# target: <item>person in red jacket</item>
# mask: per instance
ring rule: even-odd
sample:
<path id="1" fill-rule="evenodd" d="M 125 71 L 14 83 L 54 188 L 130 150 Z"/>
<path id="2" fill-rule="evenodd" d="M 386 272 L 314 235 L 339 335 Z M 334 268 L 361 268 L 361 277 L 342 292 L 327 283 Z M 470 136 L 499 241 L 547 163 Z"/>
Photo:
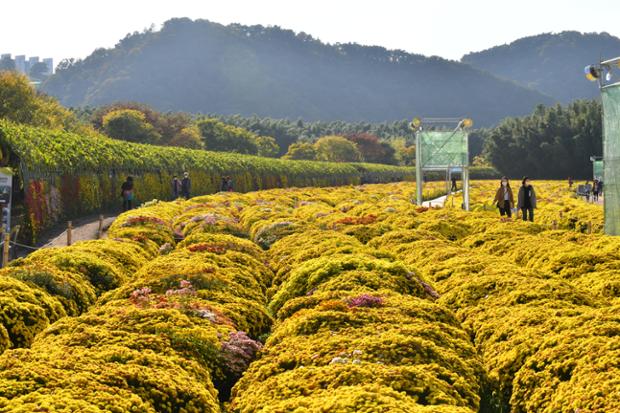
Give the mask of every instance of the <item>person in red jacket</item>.
<path id="1" fill-rule="evenodd" d="M 512 190 L 510 186 L 508 178 L 504 176 L 501 180 L 500 186 L 497 191 L 494 200 L 494 202 L 499 210 L 501 216 L 507 215 L 510 218 L 512 214 L 512 208 L 514 208 L 514 198 Z"/>

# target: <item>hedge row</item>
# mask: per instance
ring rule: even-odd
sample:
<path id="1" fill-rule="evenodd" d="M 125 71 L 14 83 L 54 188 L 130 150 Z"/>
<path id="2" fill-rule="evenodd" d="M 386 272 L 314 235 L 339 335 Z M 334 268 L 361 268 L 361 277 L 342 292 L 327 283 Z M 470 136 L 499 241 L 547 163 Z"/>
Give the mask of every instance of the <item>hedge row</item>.
<path id="1" fill-rule="evenodd" d="M 77 216 L 112 208 L 119 204 L 120 185 L 128 174 L 134 176 L 138 203 L 155 199 L 171 199 L 172 177 L 188 170 L 192 178 L 192 194 L 197 195 L 219 192 L 222 176 L 232 176 L 235 190 L 241 192 L 277 187 L 302 186 L 326 186 L 407 180 L 413 180 L 415 175 L 412 168 L 369 164 L 354 164 L 283 160 L 243 155 L 137 144 L 114 140 L 101 136 L 81 136 L 76 134 L 14 124 L 0 119 L 0 138 L 5 164 L 12 166 L 21 174 L 26 204 L 25 220 L 26 234 L 35 239 L 40 231 L 66 217 Z"/>

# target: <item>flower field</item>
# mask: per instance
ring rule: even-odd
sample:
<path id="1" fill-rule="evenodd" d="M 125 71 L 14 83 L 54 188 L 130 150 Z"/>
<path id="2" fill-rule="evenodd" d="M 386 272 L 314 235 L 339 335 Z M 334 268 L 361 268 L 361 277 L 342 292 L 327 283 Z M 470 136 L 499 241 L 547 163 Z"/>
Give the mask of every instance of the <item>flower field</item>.
<path id="1" fill-rule="evenodd" d="M 497 182 L 476 181 L 472 188 L 473 213 L 454 208 L 450 198 L 445 209 L 431 209 L 414 205 L 415 183 L 398 183 L 330 188 L 276 189 L 243 194 L 222 193 L 167 203 L 156 202 L 121 215 L 110 228 L 109 239 L 79 243 L 69 247 L 39 251 L 0 272 L 0 412 L 422 412 L 426 413 L 523 412 L 567 413 L 620 412 L 620 240 L 600 234 L 603 208 L 574 199 L 562 182 L 535 182 L 540 206 L 534 224 L 501 219 L 491 204 Z M 427 198 L 440 193 L 444 183 L 426 184 Z"/>

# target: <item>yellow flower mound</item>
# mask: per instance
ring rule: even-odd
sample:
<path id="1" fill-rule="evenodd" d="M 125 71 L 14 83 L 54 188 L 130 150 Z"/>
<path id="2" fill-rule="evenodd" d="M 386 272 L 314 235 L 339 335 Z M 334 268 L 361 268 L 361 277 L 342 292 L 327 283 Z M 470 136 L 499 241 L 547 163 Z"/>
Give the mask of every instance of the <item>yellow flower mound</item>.
<path id="1" fill-rule="evenodd" d="M 612 412 L 618 410 L 620 302 L 620 240 L 600 234 L 603 209 L 574 198 L 562 182 L 535 182 L 539 203 L 535 223 L 501 219 L 490 203 L 498 183 L 481 181 L 472 185 L 473 212 L 463 212 L 449 200 L 446 209 L 420 208 L 412 203 L 416 185 L 409 183 L 323 188 L 294 188 L 241 194 L 223 193 L 170 203 L 157 202 L 124 214 L 113 224 L 110 240 L 92 242 L 36 254 L 0 272 L 0 347 L 28 346 L 32 348 L 6 351 L 0 358 L 0 411 L 169 412 L 435 412 L 439 413 L 508 412 Z M 444 183 L 432 183 L 425 188 L 440 195 Z"/>

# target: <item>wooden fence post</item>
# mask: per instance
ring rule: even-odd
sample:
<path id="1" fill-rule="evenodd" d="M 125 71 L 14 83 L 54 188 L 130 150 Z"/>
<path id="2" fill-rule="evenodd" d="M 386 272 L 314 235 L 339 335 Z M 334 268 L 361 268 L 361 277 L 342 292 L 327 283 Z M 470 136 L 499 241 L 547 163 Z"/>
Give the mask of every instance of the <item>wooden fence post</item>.
<path id="1" fill-rule="evenodd" d="M 557 230 L 557 221 L 555 220 L 553 220 L 552 224 L 552 228 L 553 230 Z"/>
<path id="2" fill-rule="evenodd" d="M 590 220 L 587 225 L 587 233 L 590 234 L 592 233 L 592 223 Z"/>
<path id="3" fill-rule="evenodd" d="M 18 238 L 21 227 L 20 225 L 16 225 L 14 228 L 13 238 L 15 241 L 13 242 L 17 242 L 18 240 Z M 17 244 L 13 250 L 13 259 L 16 259 L 17 257 Z"/>
<path id="4" fill-rule="evenodd" d="M 98 239 L 101 239 L 102 235 L 103 227 L 104 216 L 103 215 L 99 215 L 99 222 L 97 236 Z"/>
<path id="5" fill-rule="evenodd" d="M 2 262 L 2 266 L 5 267 L 8 265 L 9 261 L 10 241 L 10 233 L 6 232 L 4 235 L 3 255 Z"/>
<path id="6" fill-rule="evenodd" d="M 67 232 L 67 246 L 70 246 L 72 243 L 72 229 L 73 229 L 72 225 L 72 221 L 68 221 Z"/>

